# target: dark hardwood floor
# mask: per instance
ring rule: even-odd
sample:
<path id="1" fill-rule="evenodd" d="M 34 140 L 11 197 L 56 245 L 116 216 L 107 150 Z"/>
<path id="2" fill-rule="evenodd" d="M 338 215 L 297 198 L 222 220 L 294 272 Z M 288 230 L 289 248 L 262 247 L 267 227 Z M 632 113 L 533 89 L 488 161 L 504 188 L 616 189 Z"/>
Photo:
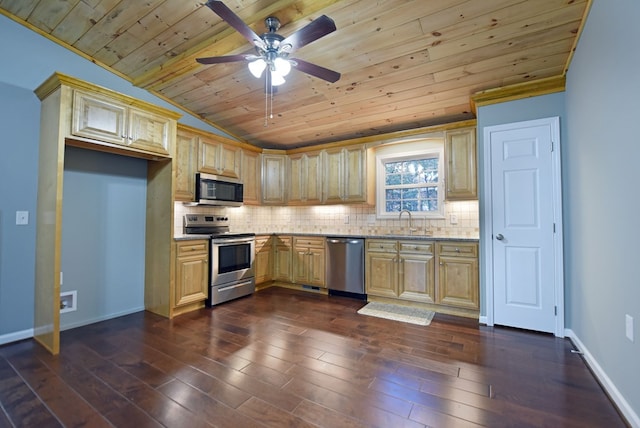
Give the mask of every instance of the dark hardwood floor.
<path id="1" fill-rule="evenodd" d="M 614 427 L 626 425 L 579 355 L 573 354 L 570 341 L 545 335 L 503 328 L 484 327 L 471 320 L 437 314 L 428 328 L 355 314 L 364 302 L 273 287 L 212 309 L 205 309 L 168 320 L 145 311 L 61 333 L 61 355 L 51 356 L 31 339 L 0 347 L 0 427 L 195 427 L 206 426 L 229 427 L 475 427 Z"/>

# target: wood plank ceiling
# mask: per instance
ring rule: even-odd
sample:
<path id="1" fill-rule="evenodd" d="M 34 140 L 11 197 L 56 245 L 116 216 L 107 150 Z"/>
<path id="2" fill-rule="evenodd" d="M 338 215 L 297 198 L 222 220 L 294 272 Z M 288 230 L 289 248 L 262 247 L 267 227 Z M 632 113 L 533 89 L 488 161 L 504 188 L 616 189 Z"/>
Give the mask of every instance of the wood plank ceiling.
<path id="1" fill-rule="evenodd" d="M 170 0 L 0 0 L 0 12 L 108 69 L 237 138 L 263 148 L 294 148 L 474 118 L 469 96 L 478 91 L 565 75 L 590 0 L 274 0 L 229 0 L 224 3 L 258 34 L 265 32 L 264 18 L 275 15 L 283 24 L 278 33 L 286 37 L 324 13 L 334 20 L 338 30 L 298 50 L 295 56 L 341 73 L 341 79 L 332 84 L 293 69 L 273 99 L 273 117 L 265 123 L 266 99 L 262 81 L 253 77 L 243 62 L 200 66 L 194 58 L 254 52 L 248 42 L 200 1 Z"/>

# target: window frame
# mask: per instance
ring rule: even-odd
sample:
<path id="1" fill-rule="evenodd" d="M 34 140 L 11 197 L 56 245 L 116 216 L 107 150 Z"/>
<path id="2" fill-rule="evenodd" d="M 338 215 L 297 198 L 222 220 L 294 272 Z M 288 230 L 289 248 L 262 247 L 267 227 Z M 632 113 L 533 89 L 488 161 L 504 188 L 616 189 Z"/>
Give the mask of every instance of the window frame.
<path id="1" fill-rule="evenodd" d="M 412 218 L 437 219 L 445 219 L 445 214 L 444 159 L 444 143 L 438 147 L 432 147 L 421 150 L 416 150 L 408 152 L 402 152 L 398 151 L 394 152 L 376 154 L 376 217 L 379 219 L 397 219 L 399 215 L 398 211 L 390 212 L 386 212 L 386 176 L 385 163 L 413 160 L 428 158 L 438 158 L 438 182 L 436 187 L 438 194 L 438 210 L 429 212 L 421 211 L 411 211 Z"/>

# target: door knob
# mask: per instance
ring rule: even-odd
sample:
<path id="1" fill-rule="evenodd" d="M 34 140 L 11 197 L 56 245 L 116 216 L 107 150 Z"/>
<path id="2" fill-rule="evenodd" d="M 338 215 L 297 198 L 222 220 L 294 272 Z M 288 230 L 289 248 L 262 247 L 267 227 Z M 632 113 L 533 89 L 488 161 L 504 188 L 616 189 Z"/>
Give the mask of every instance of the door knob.
<path id="1" fill-rule="evenodd" d="M 502 241 L 504 238 L 505 237 L 501 234 L 497 234 L 496 237 L 496 239 Z"/>

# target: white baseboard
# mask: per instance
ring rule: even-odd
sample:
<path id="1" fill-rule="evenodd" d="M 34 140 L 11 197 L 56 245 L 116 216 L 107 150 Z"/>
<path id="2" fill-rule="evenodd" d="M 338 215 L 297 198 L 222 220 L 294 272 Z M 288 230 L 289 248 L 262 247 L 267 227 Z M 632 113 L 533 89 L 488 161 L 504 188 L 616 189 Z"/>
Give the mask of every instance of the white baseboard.
<path id="1" fill-rule="evenodd" d="M 87 319 L 72 323 L 61 324 L 60 330 L 63 331 L 103 321 L 127 315 L 145 310 L 144 306 L 140 306 L 142 307 L 132 308 L 116 313 L 109 314 L 98 317 Z"/>
<path id="2" fill-rule="evenodd" d="M 608 394 L 624 416 L 629 424 L 634 428 L 640 428 L 640 417 L 633 409 L 619 391 L 614 384 L 583 343 L 571 329 L 565 329 L 565 336 L 569 337 L 582 354 L 587 364 Z"/>
<path id="3" fill-rule="evenodd" d="M 13 342 L 19 341 L 25 339 L 34 337 L 34 329 L 32 328 L 16 332 L 0 335 L 0 345 L 2 345 Z"/>
<path id="4" fill-rule="evenodd" d="M 110 319 L 146 310 L 144 307 L 136 307 L 138 308 L 133 308 L 117 313 L 107 315 L 61 326 L 61 331 L 83 326 Z M 2 345 L 34 337 L 36 333 L 33 328 L 25 330 L 14 332 L 2 335 L 0 335 L 0 345 Z M 42 331 L 38 331 L 39 334 L 44 334 L 51 331 L 51 326 L 46 326 L 41 328 Z"/>
<path id="5" fill-rule="evenodd" d="M 482 324 L 487 325 L 487 316 L 481 316 L 483 315 L 479 316 L 479 323 Z"/>

